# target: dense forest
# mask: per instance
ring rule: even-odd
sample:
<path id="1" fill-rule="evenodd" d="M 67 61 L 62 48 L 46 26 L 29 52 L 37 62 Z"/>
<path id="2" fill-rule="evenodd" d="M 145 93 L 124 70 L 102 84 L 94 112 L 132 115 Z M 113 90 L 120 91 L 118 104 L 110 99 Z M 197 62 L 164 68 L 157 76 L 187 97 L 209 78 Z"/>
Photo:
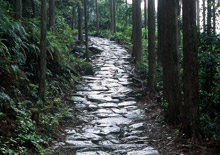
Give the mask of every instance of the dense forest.
<path id="1" fill-rule="evenodd" d="M 138 89 L 133 94 L 136 100 L 140 100 L 146 104 L 154 103 L 160 107 L 155 113 L 162 117 L 160 121 L 175 129 L 180 143 L 184 141 L 184 147 L 190 150 L 185 154 L 190 154 L 193 147 L 199 148 L 201 153 L 219 154 L 220 140 L 220 2 L 215 0 L 109 0 L 0 0 L 0 154 L 10 155 L 19 154 L 54 154 L 53 144 L 58 134 L 70 123 L 76 124 L 77 117 L 75 111 L 75 105 L 71 99 L 72 92 L 77 93 L 77 87 L 81 83 L 83 75 L 91 77 L 96 74 L 98 62 L 92 60 L 102 52 L 101 47 L 92 46 L 92 37 L 101 38 L 106 38 L 126 49 L 130 54 L 129 64 L 135 68 L 129 71 L 129 75 L 134 83 L 139 83 Z M 118 59 L 115 63 L 121 63 L 123 59 Z M 109 55 L 115 48 L 110 48 Z M 116 93 L 115 99 L 119 98 Z"/>

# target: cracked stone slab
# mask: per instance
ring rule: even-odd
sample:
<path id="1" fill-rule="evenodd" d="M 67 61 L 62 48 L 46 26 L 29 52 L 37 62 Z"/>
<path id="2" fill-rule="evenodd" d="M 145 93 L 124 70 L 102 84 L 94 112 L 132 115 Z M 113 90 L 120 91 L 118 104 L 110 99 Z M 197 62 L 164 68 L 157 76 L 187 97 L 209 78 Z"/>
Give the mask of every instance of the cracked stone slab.
<path id="1" fill-rule="evenodd" d="M 159 152 L 152 147 L 148 147 L 142 150 L 136 151 L 134 151 L 128 152 L 127 155 L 159 155 Z"/>

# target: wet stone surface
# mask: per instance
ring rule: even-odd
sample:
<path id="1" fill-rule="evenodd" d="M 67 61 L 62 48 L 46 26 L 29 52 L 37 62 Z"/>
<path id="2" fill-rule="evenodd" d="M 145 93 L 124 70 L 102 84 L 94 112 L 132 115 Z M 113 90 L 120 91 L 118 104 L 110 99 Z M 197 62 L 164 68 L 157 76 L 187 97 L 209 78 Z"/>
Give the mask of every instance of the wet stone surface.
<path id="1" fill-rule="evenodd" d="M 129 53 L 123 48 L 113 42 L 106 39 L 96 38 L 90 38 L 93 45 L 99 48 L 101 52 L 98 53 L 92 62 L 96 71 L 94 76 L 84 76 L 82 84 L 77 86 L 77 93 L 72 95 L 71 99 L 76 106 L 75 106 L 78 111 L 77 118 L 83 122 L 83 123 L 73 128 L 69 128 L 65 130 L 67 136 L 64 142 L 57 142 L 57 146 L 53 148 L 60 149 L 66 149 L 71 150 L 78 155 L 115 155 L 119 154 L 136 155 L 159 155 L 158 151 L 148 145 L 149 138 L 143 133 L 144 129 L 144 111 L 138 107 L 134 98 L 127 96 L 132 90 L 129 86 L 132 82 L 129 77 L 129 73 L 132 68 L 129 61 L 131 57 Z"/>

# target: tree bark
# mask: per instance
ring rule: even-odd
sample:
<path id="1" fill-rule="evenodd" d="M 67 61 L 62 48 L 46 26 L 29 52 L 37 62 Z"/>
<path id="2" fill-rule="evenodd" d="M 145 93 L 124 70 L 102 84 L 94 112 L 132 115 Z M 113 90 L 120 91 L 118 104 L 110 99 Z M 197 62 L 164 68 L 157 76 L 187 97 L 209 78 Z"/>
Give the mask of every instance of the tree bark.
<path id="1" fill-rule="evenodd" d="M 165 0 L 167 1 L 163 1 L 161 9 L 162 13 L 162 27 L 161 52 L 162 56 L 163 76 L 163 98 L 165 103 L 168 103 L 168 110 L 166 116 L 167 121 L 171 124 L 175 124 L 179 122 L 180 108 L 181 97 L 180 92 L 180 75 L 179 64 L 178 43 L 178 24 L 177 13 L 178 9 L 177 8 L 178 2 L 175 0 Z"/>
<path id="2" fill-rule="evenodd" d="M 208 9 L 207 16 L 207 35 L 209 35 L 210 37 L 211 33 L 211 0 L 207 0 L 208 4 L 207 2 L 207 9 L 208 7 L 207 11 Z"/>
<path id="3" fill-rule="evenodd" d="M 35 18 L 36 16 L 36 10 L 35 1 L 33 0 L 31 0 L 32 10 L 32 18 Z"/>
<path id="4" fill-rule="evenodd" d="M 88 22 L 87 7 L 87 0 L 84 0 L 84 10 L 85 24 L 85 40 L 86 54 L 86 61 L 88 62 L 89 61 L 88 48 Z"/>
<path id="5" fill-rule="evenodd" d="M 114 25 L 113 12 L 113 0 L 110 0 L 110 23 L 111 21 L 110 29 L 113 34 L 114 29 Z"/>
<path id="6" fill-rule="evenodd" d="M 19 20 L 20 19 L 22 18 L 22 0 L 16 0 L 15 3 L 15 19 Z"/>
<path id="7" fill-rule="evenodd" d="M 155 93 L 156 87 L 156 60 L 155 43 L 155 4 L 154 0 L 148 0 L 148 25 L 148 37 L 149 35 L 148 42 L 148 52 L 149 68 L 148 83 L 149 89 L 151 93 Z"/>
<path id="8" fill-rule="evenodd" d="M 205 5 L 206 7 L 205 2 L 205 0 L 203 0 L 203 31 L 205 34 L 206 30 L 206 10 Z"/>
<path id="9" fill-rule="evenodd" d="M 96 0 L 96 27 L 98 33 L 99 31 L 99 13 L 98 4 L 98 0 Z"/>
<path id="10" fill-rule="evenodd" d="M 55 23 L 55 0 L 49 0 L 49 30 L 50 28 L 53 32 L 54 29 Z"/>
<path id="11" fill-rule="evenodd" d="M 113 0 L 113 33 L 116 33 L 116 11 L 115 0 Z"/>
<path id="12" fill-rule="evenodd" d="M 213 0 L 213 33 L 215 36 L 216 32 L 216 4 L 215 0 Z"/>
<path id="13" fill-rule="evenodd" d="M 74 5 L 72 8 L 72 22 L 71 26 L 72 30 L 75 29 L 75 25 L 76 17 L 76 10 Z"/>
<path id="14" fill-rule="evenodd" d="M 46 4 L 46 0 L 41 0 L 41 33 L 40 48 L 41 52 L 40 53 L 40 70 L 39 87 L 39 97 L 45 102 L 46 97 L 45 99 L 46 82 L 46 37 L 47 21 L 46 23 L 47 15 Z"/>
<path id="15" fill-rule="evenodd" d="M 126 5 L 126 22 L 125 22 L 127 26 L 128 22 L 128 18 L 127 14 L 128 10 L 128 4 L 127 0 L 125 1 Z"/>
<path id="16" fill-rule="evenodd" d="M 144 0 L 144 19 L 145 33 L 145 40 L 147 37 L 146 31 L 147 29 L 147 23 L 148 19 L 147 14 L 147 0 Z"/>
<path id="17" fill-rule="evenodd" d="M 200 0 L 197 0 L 196 10 L 197 18 L 197 27 L 199 33 L 200 31 Z"/>
<path id="18" fill-rule="evenodd" d="M 162 16 L 162 12 L 161 8 L 162 6 L 163 0 L 158 0 L 158 5 L 157 14 L 158 12 L 157 17 L 158 26 L 157 24 L 158 31 L 158 43 L 157 58 L 157 62 L 160 63 L 161 63 L 161 40 L 162 36 L 161 38 L 162 32 L 162 20 L 163 20 Z"/>
<path id="19" fill-rule="evenodd" d="M 133 33 L 133 55 L 135 59 L 136 65 L 138 62 L 142 62 L 142 38 L 141 21 L 141 0 L 133 0 L 133 27 L 132 25 Z"/>
<path id="20" fill-rule="evenodd" d="M 81 43 L 83 41 L 82 30 L 82 9 L 80 5 L 78 7 L 78 39 Z"/>
<path id="21" fill-rule="evenodd" d="M 199 133 L 199 114 L 198 95 L 198 62 L 197 58 L 198 52 L 197 42 L 196 21 L 196 2 L 191 0 L 184 0 L 183 3 L 183 43 L 184 65 L 184 132 L 189 136 L 195 138 L 197 138 Z"/>

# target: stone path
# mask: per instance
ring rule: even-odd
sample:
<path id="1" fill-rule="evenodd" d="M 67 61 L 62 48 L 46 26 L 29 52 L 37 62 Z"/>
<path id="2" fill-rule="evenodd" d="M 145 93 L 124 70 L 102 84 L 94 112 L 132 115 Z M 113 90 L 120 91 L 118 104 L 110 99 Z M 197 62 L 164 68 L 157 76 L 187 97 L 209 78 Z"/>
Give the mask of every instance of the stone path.
<path id="1" fill-rule="evenodd" d="M 97 58 L 92 62 L 96 70 L 94 77 L 85 76 L 82 84 L 77 87 L 77 93 L 73 95 L 72 99 L 76 105 L 77 110 L 81 112 L 76 117 L 84 123 L 77 126 L 73 129 L 66 129 L 67 136 L 65 142 L 57 143 L 57 148 L 67 149 L 75 151 L 77 155 L 118 155 L 116 154 L 124 155 L 159 155 L 158 151 L 148 145 L 149 138 L 144 135 L 144 110 L 139 108 L 134 98 L 127 96 L 133 90 L 128 86 L 132 83 L 128 73 L 131 71 L 132 67 L 129 61 L 131 57 L 129 53 L 126 50 L 115 43 L 106 39 L 98 38 L 90 38 L 94 47 L 102 48 L 103 52 L 95 57 Z"/>

